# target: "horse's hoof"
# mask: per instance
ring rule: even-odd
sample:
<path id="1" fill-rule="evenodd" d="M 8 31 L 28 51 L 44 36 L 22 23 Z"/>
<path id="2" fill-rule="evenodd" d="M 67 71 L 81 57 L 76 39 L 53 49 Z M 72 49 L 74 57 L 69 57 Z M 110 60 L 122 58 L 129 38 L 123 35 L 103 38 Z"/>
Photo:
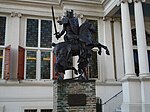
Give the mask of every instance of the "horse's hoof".
<path id="1" fill-rule="evenodd" d="M 98 54 L 101 55 L 101 51 L 98 51 Z"/>
<path id="2" fill-rule="evenodd" d="M 85 79 L 81 74 L 78 78 L 78 80 L 85 80 Z"/>
<path id="3" fill-rule="evenodd" d="M 88 81 L 89 80 L 88 77 L 83 77 L 81 74 L 78 78 L 78 80 L 84 81 Z"/>
<path id="4" fill-rule="evenodd" d="M 78 73 L 82 75 L 83 74 L 83 70 L 82 69 L 78 69 Z M 79 77 L 80 77 L 80 76 L 79 75 Z"/>
<path id="5" fill-rule="evenodd" d="M 110 55 L 109 50 L 106 50 L 106 54 L 109 55 Z"/>
<path id="6" fill-rule="evenodd" d="M 78 71 L 76 70 L 73 72 L 77 75 L 78 75 Z"/>

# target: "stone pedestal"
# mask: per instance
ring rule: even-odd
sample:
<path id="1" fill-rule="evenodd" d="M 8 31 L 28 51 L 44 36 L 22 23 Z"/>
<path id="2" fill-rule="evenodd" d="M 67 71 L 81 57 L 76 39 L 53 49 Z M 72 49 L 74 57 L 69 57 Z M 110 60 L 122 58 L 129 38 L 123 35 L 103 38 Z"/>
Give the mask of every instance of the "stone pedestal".
<path id="1" fill-rule="evenodd" d="M 65 81 L 60 81 L 54 82 L 54 103 L 53 101 L 54 112 L 96 112 L 96 99 L 95 84 L 95 80 L 84 81 L 72 80 L 63 80 Z"/>

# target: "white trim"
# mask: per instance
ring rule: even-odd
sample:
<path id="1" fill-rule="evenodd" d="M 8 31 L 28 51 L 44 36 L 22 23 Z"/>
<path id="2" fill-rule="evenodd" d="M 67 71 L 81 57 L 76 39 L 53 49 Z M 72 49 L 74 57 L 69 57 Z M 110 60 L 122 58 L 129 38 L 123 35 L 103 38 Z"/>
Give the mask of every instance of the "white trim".
<path id="1" fill-rule="evenodd" d="M 54 69 L 53 65 L 54 67 L 53 62 L 53 52 L 50 52 L 50 80 L 54 79 L 53 78 L 53 67 Z"/>
<path id="2" fill-rule="evenodd" d="M 38 19 L 38 47 L 40 50 L 41 37 L 41 19 Z"/>
<path id="3" fill-rule="evenodd" d="M 34 51 L 40 50 L 42 50 L 45 51 L 43 50 L 48 51 L 52 51 L 52 48 L 43 48 L 31 47 L 25 47 L 26 50 L 36 50 Z"/>
<path id="4" fill-rule="evenodd" d="M 10 98 L 6 97 L 8 98 L 2 97 L 4 98 L 0 98 L 0 101 L 3 102 L 53 102 L 53 98 L 47 97 L 41 97 L 35 98 L 37 97 L 33 98 Z"/>
<path id="5" fill-rule="evenodd" d="M 26 79 L 26 62 L 27 54 L 27 50 L 25 50 L 25 54 L 24 65 L 24 79 Z M 26 40 L 26 39 L 25 38 L 25 40 Z"/>

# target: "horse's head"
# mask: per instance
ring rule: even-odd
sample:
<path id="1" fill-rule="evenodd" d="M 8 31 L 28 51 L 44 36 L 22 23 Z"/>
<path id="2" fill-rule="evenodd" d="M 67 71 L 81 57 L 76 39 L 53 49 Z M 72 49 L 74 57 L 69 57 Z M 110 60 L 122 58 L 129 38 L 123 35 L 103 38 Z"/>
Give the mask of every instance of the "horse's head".
<path id="1" fill-rule="evenodd" d="M 96 33 L 97 32 L 96 29 L 92 23 L 87 20 L 83 23 L 85 24 L 87 29 L 92 33 Z"/>

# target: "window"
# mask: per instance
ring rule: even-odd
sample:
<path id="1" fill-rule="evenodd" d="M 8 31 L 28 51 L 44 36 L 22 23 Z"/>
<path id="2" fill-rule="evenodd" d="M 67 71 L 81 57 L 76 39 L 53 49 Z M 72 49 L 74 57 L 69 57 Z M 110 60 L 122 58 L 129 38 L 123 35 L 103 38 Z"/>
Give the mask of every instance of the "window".
<path id="1" fill-rule="evenodd" d="M 41 109 L 41 112 L 52 112 L 52 109 Z"/>
<path id="2" fill-rule="evenodd" d="M 5 41 L 5 37 L 6 23 L 6 17 L 1 17 L 0 15 L 0 38 L 1 42 L 0 40 L 0 45 L 4 45 Z"/>
<path id="3" fill-rule="evenodd" d="M 41 52 L 41 79 L 50 79 L 50 75 L 48 75 L 46 74 L 50 72 L 50 53 L 48 52 Z"/>
<path id="4" fill-rule="evenodd" d="M 26 79 L 36 79 L 36 51 L 27 51 L 26 65 Z"/>
<path id="5" fill-rule="evenodd" d="M 137 75 L 138 77 L 139 73 L 139 67 L 138 54 L 137 49 L 134 49 L 133 52 L 134 56 L 134 60 L 135 72 Z"/>
<path id="6" fill-rule="evenodd" d="M 54 110 L 50 109 L 25 109 L 24 112 L 52 112 Z"/>
<path id="7" fill-rule="evenodd" d="M 97 52 L 94 52 L 93 50 L 92 54 L 89 64 L 88 70 L 89 72 L 89 77 L 92 78 L 98 78 L 98 72 L 97 59 Z M 96 34 L 95 32 L 93 38 L 95 41 L 98 41 L 98 21 L 96 20 L 89 20 L 89 19 L 87 20 L 93 24 L 93 25 L 97 30 Z"/>
<path id="8" fill-rule="evenodd" d="M 135 27 L 134 29 L 131 30 L 132 34 L 132 40 L 134 48 L 133 52 L 134 56 L 134 62 L 135 68 L 135 72 L 137 75 L 138 77 L 139 73 L 139 64 L 138 57 L 137 44 L 136 31 Z M 150 69 L 150 35 L 146 30 L 145 34 L 146 32 L 146 40 L 148 48 L 147 46 L 148 49 L 147 50 L 149 65 L 149 71 Z"/>
<path id="9" fill-rule="evenodd" d="M 3 77 L 3 69 L 2 71 L 3 66 L 4 54 L 5 42 L 6 28 L 6 17 L 0 16 L 0 79 L 4 78 Z"/>
<path id="10" fill-rule="evenodd" d="M 51 53 L 52 33 L 52 22 L 51 20 L 31 19 L 27 19 L 26 38 L 26 74 L 25 79 L 50 79 L 50 73 L 51 73 L 50 69 Z"/>
<path id="11" fill-rule="evenodd" d="M 37 109 L 25 109 L 24 112 L 37 112 Z"/>

